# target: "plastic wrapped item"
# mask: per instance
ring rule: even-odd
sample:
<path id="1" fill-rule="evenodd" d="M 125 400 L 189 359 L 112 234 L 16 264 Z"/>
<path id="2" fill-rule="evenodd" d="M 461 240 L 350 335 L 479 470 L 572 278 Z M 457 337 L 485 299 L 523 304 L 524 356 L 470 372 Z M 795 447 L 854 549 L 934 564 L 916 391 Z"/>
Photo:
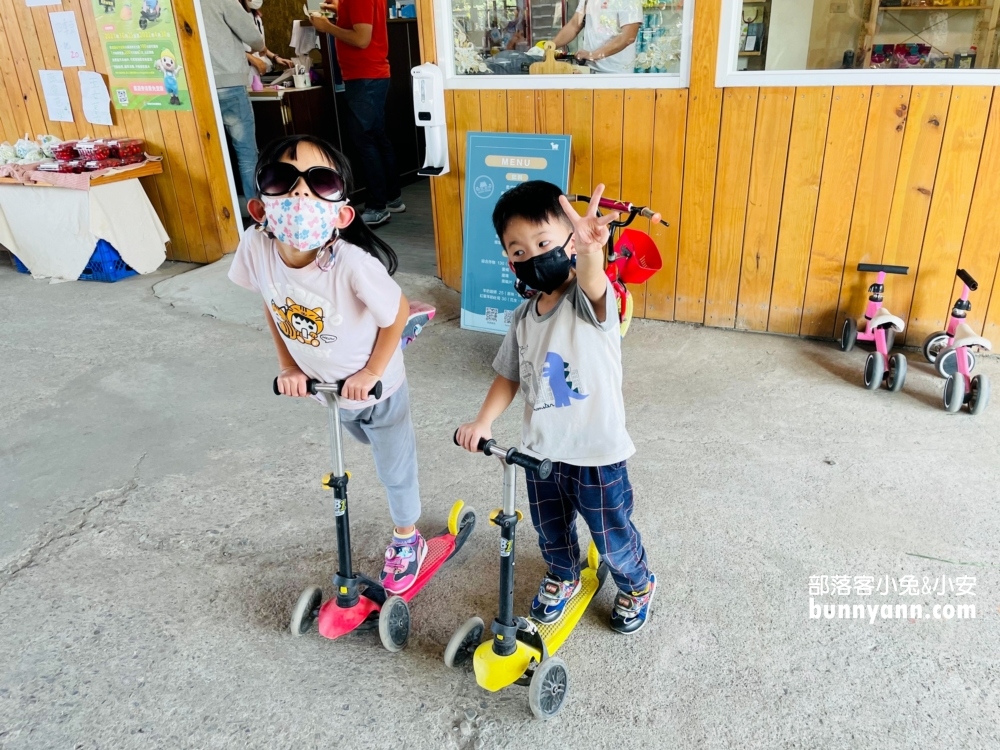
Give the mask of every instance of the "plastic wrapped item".
<path id="1" fill-rule="evenodd" d="M 28 155 L 41 150 L 39 145 L 29 138 L 27 133 L 24 138 L 18 140 L 14 146 L 18 160 L 24 160 Z"/>
<path id="2" fill-rule="evenodd" d="M 30 165 L 45 161 L 46 157 L 41 148 L 36 146 L 36 148 L 28 152 L 21 158 L 17 160 L 17 163 L 23 165 Z"/>
<path id="3" fill-rule="evenodd" d="M 107 143 L 101 140 L 96 140 L 92 141 L 77 141 L 76 148 L 81 158 L 88 160 L 104 160 L 111 157 L 111 148 Z"/>
<path id="4" fill-rule="evenodd" d="M 116 158 L 105 158 L 101 159 L 89 159 L 84 162 L 84 171 L 95 171 L 119 167 L 123 166 L 123 160 Z"/>
<path id="5" fill-rule="evenodd" d="M 124 159 L 132 157 L 144 155 L 144 142 L 142 139 L 130 138 L 119 138 L 105 141 L 110 150 L 110 157 Z"/>
<path id="6" fill-rule="evenodd" d="M 146 161 L 146 157 L 144 153 L 140 153 L 131 156 L 123 157 L 122 159 L 123 165 L 130 165 L 142 163 Z"/>
<path id="7" fill-rule="evenodd" d="M 42 150 L 46 157 L 53 158 L 54 154 L 53 150 L 63 141 L 50 133 L 45 135 L 40 135 L 38 138 Z"/>
<path id="8" fill-rule="evenodd" d="M 38 171 L 62 173 L 80 173 L 84 171 L 83 164 L 80 160 L 64 160 L 60 161 L 54 161 L 44 162 L 38 165 Z"/>
<path id="9" fill-rule="evenodd" d="M 0 165 L 12 163 L 18 159 L 15 147 L 8 142 L 0 143 Z"/>
<path id="10" fill-rule="evenodd" d="M 77 140 L 71 141 L 63 141 L 55 145 L 51 148 L 52 156 L 59 161 L 68 161 L 77 159 L 79 155 L 76 149 Z"/>

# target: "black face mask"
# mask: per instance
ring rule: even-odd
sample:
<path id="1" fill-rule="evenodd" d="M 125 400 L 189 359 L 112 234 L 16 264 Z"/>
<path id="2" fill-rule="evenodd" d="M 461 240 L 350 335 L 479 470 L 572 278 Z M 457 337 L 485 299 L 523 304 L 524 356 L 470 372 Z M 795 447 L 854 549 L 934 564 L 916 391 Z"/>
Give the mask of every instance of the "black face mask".
<path id="1" fill-rule="evenodd" d="M 572 236 L 572 232 L 563 244 L 544 253 L 525 260 L 512 263 L 516 278 L 532 289 L 545 293 L 552 293 L 562 285 L 568 278 L 573 265 L 571 259 L 566 255 L 565 248 Z"/>

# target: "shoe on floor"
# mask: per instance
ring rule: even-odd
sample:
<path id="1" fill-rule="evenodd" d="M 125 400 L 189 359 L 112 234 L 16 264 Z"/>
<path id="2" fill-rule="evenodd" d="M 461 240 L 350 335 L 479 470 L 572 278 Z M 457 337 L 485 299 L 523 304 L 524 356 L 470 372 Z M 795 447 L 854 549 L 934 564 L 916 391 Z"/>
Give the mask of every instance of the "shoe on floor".
<path id="1" fill-rule="evenodd" d="M 539 590 L 532 603 L 530 611 L 531 617 L 542 624 L 549 624 L 557 621 L 563 614 L 567 603 L 580 588 L 580 580 L 572 581 L 563 581 L 557 576 L 547 572 L 541 583 Z"/>
<path id="2" fill-rule="evenodd" d="M 373 209 L 366 209 L 362 215 L 362 219 L 367 226 L 374 227 L 379 226 L 389 221 L 391 217 L 391 215 L 388 209 L 377 210 Z"/>
<path id="3" fill-rule="evenodd" d="M 434 318 L 436 311 L 434 307 L 425 303 L 417 302 L 411 302 L 409 306 L 409 315 L 405 326 L 401 336 L 401 348 L 405 349 L 419 334 L 427 323 Z"/>
<path id="4" fill-rule="evenodd" d="M 387 210 L 391 213 L 400 213 L 406 211 L 406 206 L 403 202 L 401 195 L 400 197 L 387 203 Z"/>
<path id="5" fill-rule="evenodd" d="M 394 535 L 385 552 L 385 562 L 383 570 L 380 576 L 380 581 L 387 594 L 402 594 L 414 585 L 427 552 L 426 542 L 417 530 L 410 538 L 402 539 Z"/>
<path id="6" fill-rule="evenodd" d="M 627 593 L 620 590 L 616 597 L 610 623 L 612 629 L 620 633 L 631 634 L 641 629 L 649 619 L 651 614 L 651 604 L 655 589 L 656 582 L 654 574 L 650 574 L 648 586 L 644 592 L 635 592 Z"/>

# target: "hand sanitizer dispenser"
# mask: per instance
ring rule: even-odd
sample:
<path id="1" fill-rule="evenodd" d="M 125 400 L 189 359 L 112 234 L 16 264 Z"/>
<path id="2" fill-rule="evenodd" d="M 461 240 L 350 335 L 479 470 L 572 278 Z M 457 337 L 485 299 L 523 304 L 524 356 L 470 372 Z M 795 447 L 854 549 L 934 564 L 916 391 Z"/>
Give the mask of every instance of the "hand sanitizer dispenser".
<path id="1" fill-rule="evenodd" d="M 431 63 L 426 63 L 412 68 L 414 109 L 416 124 L 425 129 L 426 148 L 424 166 L 417 172 L 421 176 L 439 176 L 449 172 L 448 141 L 444 102 L 444 80 L 440 67 Z"/>

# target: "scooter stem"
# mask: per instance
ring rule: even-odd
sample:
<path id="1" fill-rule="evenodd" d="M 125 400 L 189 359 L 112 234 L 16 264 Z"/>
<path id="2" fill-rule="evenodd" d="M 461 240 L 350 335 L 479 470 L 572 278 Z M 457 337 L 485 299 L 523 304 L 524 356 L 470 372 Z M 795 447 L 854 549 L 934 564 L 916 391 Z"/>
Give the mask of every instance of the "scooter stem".
<path id="1" fill-rule="evenodd" d="M 327 404 L 330 445 L 330 453 L 333 471 L 333 490 L 335 497 L 335 519 L 338 545 L 338 575 L 347 579 L 355 578 L 353 572 L 346 482 L 347 478 L 345 474 L 340 416 L 339 397 L 334 393 L 323 390 L 322 395 Z"/>

